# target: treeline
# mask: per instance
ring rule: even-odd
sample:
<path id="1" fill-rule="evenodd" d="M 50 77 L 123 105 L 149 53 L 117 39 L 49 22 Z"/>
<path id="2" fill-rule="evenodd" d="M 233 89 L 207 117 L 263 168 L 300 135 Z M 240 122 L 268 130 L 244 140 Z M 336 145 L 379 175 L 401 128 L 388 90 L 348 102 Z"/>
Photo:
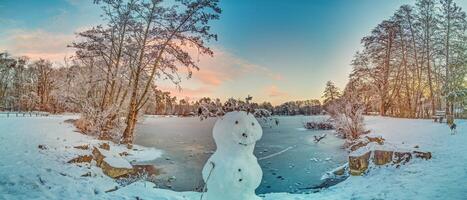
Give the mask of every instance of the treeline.
<path id="1" fill-rule="evenodd" d="M 146 114 L 167 115 L 196 116 L 198 112 L 198 110 L 201 106 L 205 105 L 211 109 L 211 113 L 215 113 L 215 111 L 229 103 L 240 104 L 245 104 L 245 100 L 231 98 L 223 102 L 219 98 L 213 99 L 205 97 L 195 101 L 191 101 L 188 99 L 181 99 L 179 100 L 175 97 L 171 97 L 169 92 L 158 91 L 155 97 L 157 101 L 150 102 L 145 112 Z M 275 106 L 268 102 L 257 103 L 255 102 L 248 103 L 250 109 L 256 110 L 259 109 L 266 110 L 273 115 L 317 115 L 322 113 L 323 109 L 319 100 L 306 100 L 302 101 L 291 101 Z"/>
<path id="2" fill-rule="evenodd" d="M 378 112 L 382 115 L 388 115 L 401 117 L 422 118 L 429 117 L 439 110 L 445 110 L 447 114 L 453 114 L 455 104 L 463 101 L 462 99 L 446 98 L 454 93 L 465 90 L 466 86 L 467 62 L 467 38 L 466 31 L 467 25 L 465 12 L 452 0 L 417 0 L 415 5 L 402 5 L 393 15 L 376 26 L 369 35 L 362 39 L 363 50 L 356 53 L 352 63 L 353 67 L 349 82 L 345 90 L 358 94 L 358 98 L 364 103 L 367 112 Z"/>
<path id="3" fill-rule="evenodd" d="M 88 81 L 89 76 L 98 78 L 97 73 L 75 63 L 71 64 L 68 60 L 59 65 L 43 59 L 35 60 L 31 60 L 25 57 L 16 58 L 6 53 L 0 53 L 0 110 L 17 111 L 25 112 L 28 111 L 44 111 L 52 113 L 75 112 L 82 112 L 88 104 L 82 101 L 96 98 L 89 90 L 87 93 L 85 88 L 92 88 L 96 86 L 94 81 Z M 217 98 L 204 97 L 197 100 L 191 100 L 187 98 L 178 99 L 168 92 L 152 87 L 148 95 L 149 99 L 142 111 L 145 114 L 166 115 L 192 116 L 197 115 L 198 109 L 201 105 L 209 105 L 213 108 L 219 108 L 223 106 L 228 102 L 236 102 L 239 104 L 245 103 L 245 100 L 231 98 L 224 102 Z M 268 111 L 274 115 L 314 115 L 321 114 L 323 109 L 319 100 L 311 99 L 313 100 L 295 101 L 291 101 L 275 106 L 268 102 L 257 103 L 253 102 L 248 105 L 253 109 L 263 109 Z"/>
<path id="4" fill-rule="evenodd" d="M 41 59 L 34 61 L 30 61 L 27 57 L 14 58 L 6 53 L 0 53 L 0 110 L 23 111 L 45 111 L 53 113 L 64 112 L 75 112 L 79 110 L 62 94 L 70 93 L 67 91 L 71 89 L 68 81 L 70 76 L 68 69 L 60 67 L 53 67 L 51 62 Z"/>

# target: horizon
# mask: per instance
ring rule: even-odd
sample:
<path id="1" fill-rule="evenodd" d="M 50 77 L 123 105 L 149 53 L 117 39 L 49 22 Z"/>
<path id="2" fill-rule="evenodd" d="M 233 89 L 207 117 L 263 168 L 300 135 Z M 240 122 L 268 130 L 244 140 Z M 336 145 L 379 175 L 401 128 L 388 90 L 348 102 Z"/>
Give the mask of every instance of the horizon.
<path id="1" fill-rule="evenodd" d="M 252 1 L 221 1 L 220 6 L 223 10 L 220 20 L 213 21 L 212 29 L 219 37 L 218 41 L 210 41 L 208 46 L 214 50 L 214 57 L 198 56 L 200 71 L 194 71 L 192 79 L 183 79 L 180 85 L 183 91 L 178 91 L 174 85 L 166 81 L 158 81 L 158 87 L 164 91 L 168 91 L 179 99 L 186 98 L 194 100 L 204 97 L 219 98 L 224 101 L 229 98 L 241 99 L 251 94 L 255 102 L 271 102 L 274 106 L 290 101 L 314 99 L 322 100 L 322 93 L 328 80 L 332 81 L 342 90 L 347 82 L 354 53 L 361 49 L 360 40 L 374 28 L 379 22 L 390 17 L 397 8 L 404 4 L 413 4 L 414 1 L 393 0 L 375 1 L 367 0 L 345 1 L 298 1 L 294 2 L 266 1 Z M 15 56 L 27 56 L 33 59 L 44 58 L 56 62 L 61 62 L 65 56 L 73 56 L 73 49 L 65 47 L 75 40 L 75 33 L 100 23 L 100 8 L 90 1 L 70 0 L 58 0 L 43 2 L 28 0 L 22 5 L 17 4 L 12 0 L 0 1 L 0 26 L 5 27 L 0 30 L 0 37 L 6 38 L 0 42 L 0 51 L 6 51 Z M 20 15 L 13 14 L 14 10 L 20 10 L 19 5 L 25 12 Z M 462 7 L 467 7 L 467 1 L 457 3 Z"/>

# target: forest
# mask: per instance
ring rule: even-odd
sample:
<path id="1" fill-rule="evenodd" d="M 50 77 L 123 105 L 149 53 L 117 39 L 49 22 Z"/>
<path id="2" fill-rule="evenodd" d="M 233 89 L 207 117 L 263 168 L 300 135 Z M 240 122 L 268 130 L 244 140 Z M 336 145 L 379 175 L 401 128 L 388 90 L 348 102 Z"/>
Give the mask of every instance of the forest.
<path id="1" fill-rule="evenodd" d="M 466 32 L 467 24 L 465 12 L 452 0 L 417 0 L 415 5 L 403 5 L 391 16 L 374 27 L 370 34 L 361 39 L 362 50 L 356 52 L 352 63 L 353 69 L 349 77 L 349 81 L 343 92 L 355 93 L 368 111 L 378 112 L 380 115 L 415 118 L 428 118 L 439 110 L 443 110 L 449 115 L 461 113 L 465 104 L 467 64 L 467 37 Z"/>

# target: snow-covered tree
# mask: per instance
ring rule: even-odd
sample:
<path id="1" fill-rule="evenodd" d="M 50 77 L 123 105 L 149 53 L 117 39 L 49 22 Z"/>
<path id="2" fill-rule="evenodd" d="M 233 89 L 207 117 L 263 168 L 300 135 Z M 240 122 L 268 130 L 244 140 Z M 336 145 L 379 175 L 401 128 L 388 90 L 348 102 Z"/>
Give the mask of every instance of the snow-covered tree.
<path id="1" fill-rule="evenodd" d="M 341 98 L 337 100 L 332 102 L 329 106 L 332 120 L 335 128 L 338 133 L 344 138 L 350 140 L 354 140 L 359 138 L 359 136 L 366 133 L 363 120 L 364 120 L 363 115 L 365 111 L 365 107 L 360 98 L 353 83 L 349 83 L 351 84 L 347 84 L 344 94 Z"/>
<path id="2" fill-rule="evenodd" d="M 322 99 L 323 97 L 323 104 L 325 107 L 334 101 L 338 99 L 341 95 L 339 90 L 334 84 L 332 81 L 328 81 L 326 84 L 323 94 Z"/>
<path id="3" fill-rule="evenodd" d="M 218 37 L 210 31 L 209 22 L 218 18 L 221 11 L 218 5 L 218 0 L 198 0 L 176 1 L 171 6 L 162 1 L 134 0 L 117 1 L 109 0 L 99 0 L 94 1 L 102 7 L 105 25 L 94 27 L 78 34 L 81 38 L 71 46 L 77 49 L 76 54 L 81 63 L 100 74 L 99 79 L 94 78 L 93 83 L 98 89 L 90 92 L 96 94 L 100 102 L 90 104 L 95 110 L 107 113 L 110 109 L 115 112 L 108 115 L 109 124 L 115 124 L 114 120 L 125 118 L 124 127 L 121 143 L 133 143 L 133 134 L 138 117 L 145 109 L 149 100 L 154 99 L 152 89 L 156 84 L 156 79 L 167 79 L 178 85 L 181 80 L 179 72 L 179 67 L 185 67 L 190 78 L 193 70 L 198 70 L 197 62 L 192 57 L 189 50 L 194 48 L 200 54 L 214 54 L 206 45 L 207 41 Z M 189 107 L 187 102 L 184 108 Z"/>

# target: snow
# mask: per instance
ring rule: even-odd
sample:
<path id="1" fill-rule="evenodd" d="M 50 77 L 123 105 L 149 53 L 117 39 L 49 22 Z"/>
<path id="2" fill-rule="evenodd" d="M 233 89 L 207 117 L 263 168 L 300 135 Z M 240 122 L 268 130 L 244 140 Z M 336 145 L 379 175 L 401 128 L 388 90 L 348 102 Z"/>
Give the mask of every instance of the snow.
<path id="1" fill-rule="evenodd" d="M 101 153 L 104 157 L 104 161 L 111 166 L 115 168 L 120 168 L 131 169 L 132 167 L 132 166 L 128 161 L 124 159 L 120 156 L 116 154 L 111 152 L 104 149 L 98 148 Z"/>
<path id="2" fill-rule="evenodd" d="M 379 144 L 375 142 L 370 142 L 365 146 L 361 147 L 358 149 L 350 153 L 349 152 L 349 156 L 355 156 L 353 157 L 360 156 L 361 156 L 371 151 L 375 150 L 390 151 L 394 151 L 398 150 L 401 152 L 410 152 L 412 151 L 403 150 L 401 150 L 406 148 L 397 147 L 396 145 L 386 142 L 382 145 Z"/>
<path id="3" fill-rule="evenodd" d="M 0 117 L 0 145 L 2 149 L 0 153 L 0 199 L 134 199 L 138 197 L 142 199 L 173 200 L 199 200 L 201 194 L 196 192 L 177 192 L 155 188 L 154 183 L 139 181 L 122 188 L 113 180 L 104 175 L 93 163 L 78 165 L 65 163 L 70 159 L 82 154 L 90 154 L 89 150 L 80 150 L 72 147 L 84 144 L 96 145 L 99 141 L 75 132 L 71 124 L 63 123 L 63 121 L 77 116 L 51 116 L 47 117 Z M 303 194 L 274 193 L 261 195 L 264 200 L 345 199 L 466 199 L 467 195 L 467 144 L 467 120 L 456 120 L 457 130 L 457 135 L 450 135 L 450 130 L 446 124 L 434 123 L 430 120 L 402 119 L 379 117 L 365 117 L 366 127 L 372 131 L 371 135 L 380 135 L 386 139 L 386 143 L 395 145 L 399 148 L 413 148 L 417 145 L 423 151 L 431 151 L 433 156 L 431 160 L 413 159 L 408 163 L 397 168 L 390 166 L 371 169 L 365 176 L 352 176 L 340 183 L 316 193 Z M 161 156 L 162 152 L 155 149 L 135 146 L 130 153 L 134 153 L 134 158 L 151 159 Z M 121 151 L 125 149 L 111 143 L 111 150 Z M 48 149 L 40 150 L 37 145 L 46 145 Z M 104 192 L 117 186 L 118 190 L 106 193 Z M 87 172 L 91 172 L 91 177 L 80 177 Z M 154 151 L 155 156 L 148 152 L 142 153 L 147 149 Z"/>
<path id="4" fill-rule="evenodd" d="M 112 199 L 106 191 L 119 185 L 114 180 L 104 175 L 101 169 L 92 164 L 69 164 L 66 162 L 79 155 L 91 155 L 92 146 L 103 142 L 76 132 L 71 124 L 63 122 L 64 120 L 77 117 L 76 115 L 52 116 L 47 117 L 0 117 L 0 144 L 2 148 L 0 152 L 0 199 Z M 143 160 L 156 158 L 161 155 L 161 151 L 155 149 L 138 146 L 134 146 L 138 153 L 135 158 Z M 72 148 L 87 143 L 91 148 L 87 150 Z M 112 143 L 109 148 L 117 150 L 126 148 Z M 80 177 L 89 172 L 91 173 L 91 177 Z M 38 145 L 45 145 L 46 149 L 39 149 Z M 156 155 L 149 155 L 152 151 Z M 132 150 L 127 153 L 137 152 Z"/>
<path id="5" fill-rule="evenodd" d="M 341 170 L 346 170 L 348 167 L 348 163 L 345 164 L 334 169 L 322 175 L 321 180 L 329 179 L 331 178 L 335 178 L 338 177 L 334 174 L 338 171 Z M 346 175 L 348 175 L 348 172 L 346 171 L 343 173 Z"/>
<path id="6" fill-rule="evenodd" d="M 262 130 L 258 122 L 254 116 L 243 111 L 236 111 L 227 113 L 221 118 L 217 120 L 213 128 L 213 136 L 217 147 L 215 152 L 207 161 L 202 171 L 203 179 L 207 184 L 207 193 L 202 197 L 206 200 L 236 200 L 240 199 L 247 200 L 256 200 L 261 199 L 255 195 L 255 190 L 261 182 L 262 178 L 262 171 L 256 158 L 253 154 L 255 144 L 262 136 Z"/>
<path id="7" fill-rule="evenodd" d="M 154 148 L 150 147 L 146 147 L 135 145 L 134 145 L 132 149 L 127 149 L 127 147 L 123 145 L 116 145 L 110 148 L 114 150 L 112 151 L 121 152 L 127 152 L 129 156 L 126 156 L 123 158 L 132 163 L 139 163 L 154 160 L 162 156 L 163 152 L 161 150 Z"/>

